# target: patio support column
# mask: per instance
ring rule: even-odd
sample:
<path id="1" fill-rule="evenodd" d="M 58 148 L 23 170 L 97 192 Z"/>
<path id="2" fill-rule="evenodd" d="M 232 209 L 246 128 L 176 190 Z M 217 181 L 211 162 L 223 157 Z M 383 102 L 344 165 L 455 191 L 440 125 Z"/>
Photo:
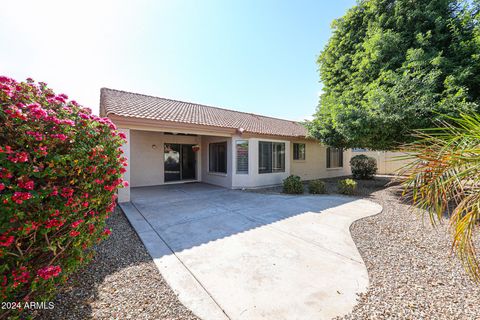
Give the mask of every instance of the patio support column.
<path id="1" fill-rule="evenodd" d="M 123 147 L 121 147 L 124 152 L 124 156 L 126 157 L 128 162 L 128 166 L 126 167 L 126 171 L 123 175 L 124 180 L 129 182 L 129 186 L 122 188 L 118 189 L 118 201 L 119 203 L 124 202 L 129 202 L 130 200 L 130 183 L 131 185 L 130 178 L 131 165 L 130 152 L 130 129 L 118 129 L 119 132 L 123 132 L 126 136 L 126 143 L 121 146 Z"/>

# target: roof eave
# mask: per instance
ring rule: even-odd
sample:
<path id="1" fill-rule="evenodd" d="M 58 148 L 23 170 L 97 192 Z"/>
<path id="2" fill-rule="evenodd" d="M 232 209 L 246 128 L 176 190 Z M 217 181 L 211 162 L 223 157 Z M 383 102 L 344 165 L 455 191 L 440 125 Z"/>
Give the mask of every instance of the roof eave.
<path id="1" fill-rule="evenodd" d="M 169 132 L 187 133 L 207 135 L 228 136 L 232 136 L 239 135 L 237 129 L 225 127 L 204 125 L 202 124 L 195 124 L 183 122 L 152 119 L 120 115 L 107 111 L 105 116 L 109 118 L 120 128 L 127 128 L 139 130 Z M 250 136 L 271 137 L 284 138 L 290 140 L 294 139 L 311 140 L 307 136 L 299 135 L 282 135 L 270 133 L 260 133 L 256 132 L 246 131 L 242 135 Z"/>
<path id="2" fill-rule="evenodd" d="M 145 118 L 133 117 L 118 115 L 109 111 L 106 116 L 111 119 L 118 127 L 123 128 L 151 131 L 170 132 L 187 133 L 204 135 L 231 136 L 235 134 L 236 129 L 204 125 L 203 125 L 172 121 L 158 120 Z"/>

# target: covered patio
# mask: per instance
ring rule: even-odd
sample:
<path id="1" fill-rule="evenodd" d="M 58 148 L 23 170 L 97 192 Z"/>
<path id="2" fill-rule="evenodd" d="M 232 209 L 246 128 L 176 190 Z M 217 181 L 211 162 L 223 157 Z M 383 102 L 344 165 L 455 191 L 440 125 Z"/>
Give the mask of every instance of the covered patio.
<path id="1" fill-rule="evenodd" d="M 214 134 L 202 131 L 155 126 L 149 127 L 143 126 L 138 128 L 131 126 L 127 129 L 118 129 L 126 134 L 127 141 L 122 148 L 129 161 L 129 165 L 124 176 L 129 183 L 129 187 L 119 190 L 119 202 L 130 202 L 130 188 L 203 181 L 209 183 L 226 187 L 231 186 L 232 177 L 231 172 L 231 137 L 218 132 Z M 208 150 L 210 144 L 220 144 L 223 148 L 224 159 L 218 170 L 223 172 L 211 172 Z"/>

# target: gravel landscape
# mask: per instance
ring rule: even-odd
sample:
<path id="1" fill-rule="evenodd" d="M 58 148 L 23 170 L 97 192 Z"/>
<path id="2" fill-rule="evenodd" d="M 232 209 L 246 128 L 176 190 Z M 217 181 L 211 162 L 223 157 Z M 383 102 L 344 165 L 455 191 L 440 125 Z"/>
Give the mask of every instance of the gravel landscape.
<path id="1" fill-rule="evenodd" d="M 351 233 L 366 264 L 371 282 L 368 292 L 359 297 L 359 303 L 350 314 L 337 319 L 476 319 L 480 313 L 480 287 L 469 279 L 456 259 L 450 252 L 450 242 L 446 223 L 433 229 L 428 220 L 423 221 L 420 214 L 411 212 L 410 207 L 400 201 L 398 195 L 400 191 L 398 186 L 385 187 L 389 178 L 377 178 L 371 181 L 359 181 L 357 195 L 368 198 L 382 205 L 385 209 L 381 214 L 357 221 L 351 227 Z M 141 242 L 121 212 L 118 212 L 109 219 L 109 225 L 113 230 L 112 236 L 98 247 L 98 253 L 91 265 L 70 280 L 67 287 L 56 297 L 54 310 L 46 310 L 37 315 L 38 319 L 177 319 L 198 319 L 182 305 L 159 273 Z M 330 179 L 326 182 L 328 193 L 334 193 L 337 179 Z M 281 188 L 255 190 L 255 192 L 277 193 Z"/>

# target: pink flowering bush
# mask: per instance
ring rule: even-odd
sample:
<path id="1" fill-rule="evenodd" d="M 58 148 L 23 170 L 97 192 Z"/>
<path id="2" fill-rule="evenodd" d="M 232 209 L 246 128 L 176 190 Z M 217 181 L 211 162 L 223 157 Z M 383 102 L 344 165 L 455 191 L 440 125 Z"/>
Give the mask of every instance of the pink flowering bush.
<path id="1" fill-rule="evenodd" d="M 92 115 L 90 110 L 82 107 L 63 94 L 57 95 L 43 83 L 34 83 L 32 79 L 19 83 L 12 79 L 0 76 L 0 301 L 41 301 L 51 298 L 56 287 L 92 257 L 92 247 L 111 233 L 105 226 L 106 217 L 114 210 L 117 189 L 127 184 L 121 178 L 127 164 L 120 148 L 125 138 L 109 120 Z"/>

